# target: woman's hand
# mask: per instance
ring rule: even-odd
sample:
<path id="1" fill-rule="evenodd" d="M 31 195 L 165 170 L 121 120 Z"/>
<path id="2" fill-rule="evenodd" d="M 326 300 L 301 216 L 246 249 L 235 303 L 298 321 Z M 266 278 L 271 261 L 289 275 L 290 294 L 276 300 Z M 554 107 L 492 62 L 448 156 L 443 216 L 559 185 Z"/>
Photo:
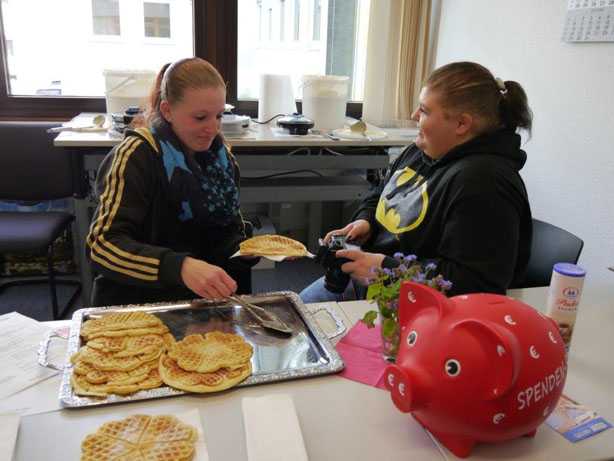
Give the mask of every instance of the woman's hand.
<path id="1" fill-rule="evenodd" d="M 324 243 L 328 243 L 333 235 L 345 235 L 349 241 L 360 245 L 361 244 L 367 241 L 371 234 L 371 227 L 369 222 L 363 219 L 359 219 L 350 223 L 343 228 L 331 231 L 327 233 L 324 239 Z"/>
<path id="2" fill-rule="evenodd" d="M 380 267 L 386 255 L 366 252 L 358 250 L 340 250 L 336 252 L 336 257 L 342 257 L 352 260 L 349 262 L 344 263 L 341 267 L 342 271 L 349 274 L 354 279 L 364 284 L 367 284 L 376 277 L 374 270 Z"/>
<path id="3" fill-rule="evenodd" d="M 220 299 L 232 295 L 237 289 L 237 284 L 222 268 L 191 257 L 186 257 L 183 262 L 181 270 L 181 277 L 185 285 L 196 294 L 204 298 L 211 299 Z"/>

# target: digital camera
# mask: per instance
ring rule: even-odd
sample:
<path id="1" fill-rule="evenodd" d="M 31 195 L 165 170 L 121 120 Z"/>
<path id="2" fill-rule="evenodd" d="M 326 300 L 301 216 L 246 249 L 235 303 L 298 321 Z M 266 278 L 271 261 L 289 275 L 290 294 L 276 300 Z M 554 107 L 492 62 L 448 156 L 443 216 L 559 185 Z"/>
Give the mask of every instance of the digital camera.
<path id="1" fill-rule="evenodd" d="M 341 266 L 345 263 L 352 260 L 345 258 L 337 258 L 335 255 L 338 250 L 347 249 L 346 241 L 347 237 L 342 235 L 333 236 L 328 244 L 321 244 L 318 249 L 316 257 L 316 261 L 321 264 L 325 269 L 325 288 L 334 293 L 343 293 L 346 288 L 350 278 L 349 274 L 342 271 Z"/>

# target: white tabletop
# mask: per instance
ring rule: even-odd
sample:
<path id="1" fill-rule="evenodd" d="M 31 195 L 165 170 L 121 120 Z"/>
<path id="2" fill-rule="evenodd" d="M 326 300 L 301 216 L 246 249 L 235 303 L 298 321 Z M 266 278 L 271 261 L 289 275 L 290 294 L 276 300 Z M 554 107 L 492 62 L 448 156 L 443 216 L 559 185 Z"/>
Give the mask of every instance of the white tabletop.
<path id="1" fill-rule="evenodd" d="M 211 460 L 247 460 L 241 408 L 241 398 L 277 394 L 289 394 L 294 400 L 308 455 L 311 460 L 405 460 L 456 459 L 448 450 L 436 448 L 428 436 L 411 417 L 398 411 L 391 401 L 388 392 L 334 376 L 316 378 L 236 389 L 214 395 L 198 396 L 193 395 L 84 409 L 67 409 L 23 417 L 16 448 L 16 460 L 54 460 L 77 459 L 81 439 L 104 422 L 138 413 L 156 414 L 181 412 L 193 408 L 199 409 Z M 610 327 L 614 325 L 614 310 L 611 305 L 612 290 L 608 293 L 585 293 L 582 300 L 571 349 L 565 394 L 596 410 L 610 422 L 614 421 L 614 400 L 611 393 L 614 380 L 614 361 L 605 355 L 611 350 Z M 498 459 L 557 460 L 602 459 L 614 455 L 614 430 L 609 430 L 574 445 L 544 424 L 539 428 L 535 438 L 523 438 L 496 445 L 479 444 L 475 449 L 471 459 Z M 348 326 L 354 324 L 369 307 L 368 303 L 367 302 L 328 303 Z M 514 290 L 511 294 L 540 309 L 545 302 L 545 289 Z M 40 390 L 52 388 L 52 382 L 40 386 Z M 320 323 L 326 331 L 331 329 L 322 318 Z"/>
<path id="2" fill-rule="evenodd" d="M 404 146 L 412 143 L 418 131 L 414 128 L 392 128 L 380 129 L 371 125 L 367 125 L 370 130 L 384 131 L 387 135 L 380 139 L 374 139 L 370 141 L 366 139 L 344 139 L 334 140 L 323 134 L 290 135 L 277 128 L 274 121 L 263 126 L 252 122 L 245 135 L 235 137 L 227 135 L 226 140 L 234 147 L 299 147 L 322 146 L 326 147 L 367 146 Z M 59 133 L 54 140 L 54 145 L 60 147 L 111 147 L 119 143 L 122 139 L 120 135 L 114 135 L 107 131 L 86 132 L 74 131 L 67 131 Z M 65 124 L 66 126 L 85 127 L 92 125 L 92 121 L 96 113 L 82 113 Z M 109 126 L 111 122 L 107 121 L 105 126 Z"/>

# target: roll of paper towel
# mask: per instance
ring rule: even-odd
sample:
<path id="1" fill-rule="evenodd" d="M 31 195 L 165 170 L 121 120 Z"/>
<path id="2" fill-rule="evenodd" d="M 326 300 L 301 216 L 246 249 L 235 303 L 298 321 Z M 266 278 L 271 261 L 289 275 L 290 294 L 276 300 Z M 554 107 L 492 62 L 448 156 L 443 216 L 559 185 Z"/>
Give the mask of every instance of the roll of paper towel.
<path id="1" fill-rule="evenodd" d="M 265 121 L 278 114 L 291 114 L 296 112 L 296 104 L 290 75 L 262 74 L 260 78 L 260 85 L 258 117 L 259 121 Z"/>

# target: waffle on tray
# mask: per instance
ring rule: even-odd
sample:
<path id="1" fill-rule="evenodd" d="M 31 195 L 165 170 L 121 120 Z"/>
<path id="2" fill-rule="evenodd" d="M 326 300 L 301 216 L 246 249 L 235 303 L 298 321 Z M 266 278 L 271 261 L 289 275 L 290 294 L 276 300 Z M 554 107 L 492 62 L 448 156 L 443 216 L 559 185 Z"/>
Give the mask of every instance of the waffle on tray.
<path id="1" fill-rule="evenodd" d="M 127 395 L 143 390 L 157 388 L 164 384 L 179 389 L 194 392 L 214 392 L 232 387 L 251 375 L 252 346 L 239 335 L 213 331 L 203 335 L 190 335 L 177 343 L 159 318 L 144 312 L 108 313 L 99 319 L 89 320 L 83 324 L 82 335 L 87 342 L 70 358 L 74 368 L 70 379 L 74 391 L 78 396 L 105 397 L 110 394 Z"/>
<path id="2" fill-rule="evenodd" d="M 240 251 L 242 255 L 264 256 L 281 256 L 300 257 L 308 255 L 307 249 L 302 243 L 287 237 L 279 235 L 271 235 L 267 234 L 254 237 L 241 242 L 240 247 Z"/>
<path id="3" fill-rule="evenodd" d="M 124 313 L 108 313 L 101 318 L 86 321 L 83 325 L 81 333 L 86 342 L 71 358 L 73 369 L 71 383 L 75 393 L 82 396 L 105 397 L 110 394 L 126 395 L 142 390 L 160 387 L 163 383 L 159 376 L 158 365 L 160 356 L 176 342 L 160 319 L 150 314 L 142 312 L 126 312 Z"/>
<path id="4" fill-rule="evenodd" d="M 160 357 L 159 368 L 160 377 L 167 384 L 175 388 L 191 392 L 204 393 L 215 392 L 233 387 L 251 375 L 252 370 L 250 361 L 253 351 L 251 346 L 239 335 L 219 332 L 210 332 L 204 336 L 198 335 L 190 335 L 178 342 Z"/>
<path id="5" fill-rule="evenodd" d="M 133 415 L 122 420 L 105 423 L 93 434 L 89 434 L 81 443 L 81 461 L 124 460 L 147 461 L 188 461 L 194 458 L 195 446 L 198 436 L 195 428 L 182 422 L 170 415 L 151 416 L 147 415 Z"/>

